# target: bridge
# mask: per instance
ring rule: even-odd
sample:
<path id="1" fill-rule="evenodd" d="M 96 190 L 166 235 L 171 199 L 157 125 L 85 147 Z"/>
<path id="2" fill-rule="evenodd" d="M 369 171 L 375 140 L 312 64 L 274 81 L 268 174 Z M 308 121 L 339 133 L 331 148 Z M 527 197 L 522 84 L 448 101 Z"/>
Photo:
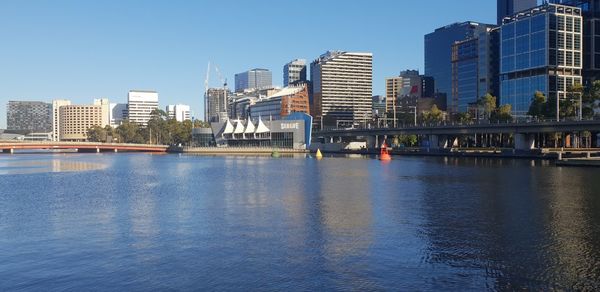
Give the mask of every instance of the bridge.
<path id="1" fill-rule="evenodd" d="M 59 150 L 72 149 L 81 152 L 117 152 L 121 151 L 152 152 L 166 152 L 169 146 L 165 145 L 137 144 L 117 143 L 80 142 L 41 142 L 19 141 L 0 141 L 0 150 L 4 153 L 13 153 L 17 150 Z"/>
<path id="2" fill-rule="evenodd" d="M 397 135 L 416 135 L 422 137 L 426 137 L 429 142 L 431 148 L 445 148 L 449 145 L 455 145 L 457 137 L 472 135 L 484 135 L 509 134 L 513 136 L 513 140 L 514 148 L 520 150 L 529 150 L 535 148 L 537 136 L 541 134 L 560 133 L 571 134 L 585 131 L 589 131 L 592 135 L 596 134 L 600 135 L 600 119 L 593 120 L 571 121 L 553 121 L 531 122 L 505 123 L 492 123 L 486 122 L 482 123 L 460 124 L 447 123 L 431 124 L 427 124 L 416 126 L 407 126 L 395 128 L 376 128 L 326 129 L 314 131 L 313 137 L 323 138 L 326 143 L 333 142 L 342 141 L 342 137 L 363 137 L 368 141 L 369 148 L 374 147 L 379 144 L 379 138 Z M 598 141 L 596 146 L 600 148 L 600 136 L 598 136 Z"/>

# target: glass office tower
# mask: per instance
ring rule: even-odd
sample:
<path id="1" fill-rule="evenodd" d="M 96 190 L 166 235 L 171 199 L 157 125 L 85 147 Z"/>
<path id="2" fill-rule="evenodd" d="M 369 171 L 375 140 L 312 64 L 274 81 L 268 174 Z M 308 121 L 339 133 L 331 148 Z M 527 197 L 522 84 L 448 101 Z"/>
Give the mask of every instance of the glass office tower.
<path id="1" fill-rule="evenodd" d="M 435 89 L 436 93 L 446 94 L 447 98 L 447 106 L 450 110 L 457 107 L 453 104 L 452 95 L 452 45 L 456 42 L 474 38 L 478 33 L 494 26 L 487 24 L 482 24 L 468 21 L 470 22 L 457 23 L 442 27 L 429 34 L 425 35 L 424 40 L 424 44 L 425 52 L 424 56 L 425 62 L 425 75 L 433 77 L 435 81 Z"/>
<path id="2" fill-rule="evenodd" d="M 270 70 L 266 69 L 255 68 L 245 72 L 235 74 L 235 92 L 242 92 L 247 89 L 264 89 L 272 86 L 272 73 Z"/>
<path id="3" fill-rule="evenodd" d="M 519 13 L 505 20 L 501 28 L 501 64 L 500 73 L 501 91 L 500 104 L 512 104 L 513 115 L 520 117 L 526 116 L 535 91 L 541 91 L 551 100 L 562 99 L 566 97 L 569 86 L 582 82 L 582 24 L 581 9 L 568 6 L 552 4 L 546 4 L 534 8 L 528 11 Z"/>
<path id="4" fill-rule="evenodd" d="M 498 50 L 499 46 L 499 28 L 486 28 L 485 30 L 478 32 L 474 38 L 469 39 L 457 42 L 452 46 L 452 101 L 454 108 L 450 108 L 452 112 L 467 112 L 477 101 L 482 96 L 488 93 L 497 96 L 498 94 L 499 54 Z"/>

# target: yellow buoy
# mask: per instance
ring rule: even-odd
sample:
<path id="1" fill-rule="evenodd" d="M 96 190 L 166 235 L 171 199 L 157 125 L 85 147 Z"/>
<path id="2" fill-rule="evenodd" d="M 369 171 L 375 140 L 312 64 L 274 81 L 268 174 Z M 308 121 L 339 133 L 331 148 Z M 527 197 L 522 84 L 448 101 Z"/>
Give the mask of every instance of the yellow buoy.
<path id="1" fill-rule="evenodd" d="M 321 149 L 317 149 L 316 155 L 315 155 L 317 159 L 319 159 L 323 158 L 323 156 L 320 150 Z"/>

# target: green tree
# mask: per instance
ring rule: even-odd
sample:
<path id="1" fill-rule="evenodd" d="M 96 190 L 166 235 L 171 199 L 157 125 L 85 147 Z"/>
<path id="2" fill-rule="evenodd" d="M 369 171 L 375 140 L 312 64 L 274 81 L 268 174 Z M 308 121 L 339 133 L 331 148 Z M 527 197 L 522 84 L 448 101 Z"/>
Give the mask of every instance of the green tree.
<path id="1" fill-rule="evenodd" d="M 583 117 L 588 119 L 594 116 L 596 111 L 600 109 L 600 80 L 596 80 L 587 89 L 584 93 L 582 97 L 583 109 Z"/>
<path id="2" fill-rule="evenodd" d="M 454 120 L 462 124 L 467 124 L 472 122 L 472 118 L 470 113 L 466 112 L 462 113 L 456 113 L 454 116 Z"/>
<path id="3" fill-rule="evenodd" d="M 400 135 L 398 139 L 400 143 L 401 144 L 407 147 L 412 147 L 416 145 L 418 140 L 416 135 Z"/>
<path id="4" fill-rule="evenodd" d="M 193 124 L 193 128 L 210 128 L 210 123 L 199 120 L 194 120 Z"/>
<path id="5" fill-rule="evenodd" d="M 551 115 L 551 110 L 546 96 L 540 91 L 536 91 L 533 98 L 529 108 L 528 115 L 532 116 L 538 119 L 543 119 Z"/>
<path id="6" fill-rule="evenodd" d="M 510 104 L 505 104 L 496 109 L 492 114 L 490 118 L 490 121 L 497 122 L 509 122 L 513 120 L 512 113 L 512 108 Z"/>
<path id="7" fill-rule="evenodd" d="M 141 130 L 138 124 L 128 121 L 130 120 L 124 120 L 122 124 L 117 127 L 116 131 L 121 138 L 121 142 L 126 143 L 136 143 L 141 144 L 146 142 L 144 138 L 141 134 Z"/>
<path id="8" fill-rule="evenodd" d="M 485 117 L 489 119 L 494 111 L 496 110 L 497 104 L 497 98 L 491 94 L 487 93 L 487 94 L 483 96 L 478 100 L 478 104 L 482 109 L 485 116 Z"/>
<path id="9" fill-rule="evenodd" d="M 567 89 L 567 94 L 566 98 L 560 101 L 560 114 L 561 118 L 570 118 L 577 117 L 580 107 L 580 100 L 583 99 L 582 94 L 583 96 L 584 89 L 582 85 L 578 83 L 571 85 Z"/>
<path id="10" fill-rule="evenodd" d="M 107 139 L 105 140 L 109 142 L 120 141 L 120 138 L 115 128 L 111 127 L 110 125 L 106 125 L 104 128 L 104 129 L 106 132 Z"/>
<path id="11" fill-rule="evenodd" d="M 424 112 L 421 116 L 421 121 L 427 123 L 438 123 L 442 121 L 443 119 L 443 112 L 434 104 L 429 112 Z"/>
<path id="12" fill-rule="evenodd" d="M 107 136 L 107 131 L 103 128 L 99 126 L 91 126 L 87 131 L 87 140 L 91 142 L 106 142 Z"/>

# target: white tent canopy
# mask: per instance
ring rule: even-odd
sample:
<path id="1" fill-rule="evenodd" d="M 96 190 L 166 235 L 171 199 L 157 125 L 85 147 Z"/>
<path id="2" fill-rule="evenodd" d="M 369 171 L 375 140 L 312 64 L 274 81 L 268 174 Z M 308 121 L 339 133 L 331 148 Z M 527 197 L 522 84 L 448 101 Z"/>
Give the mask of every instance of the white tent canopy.
<path id="1" fill-rule="evenodd" d="M 244 138 L 246 138 L 246 134 L 253 134 L 256 129 L 255 125 L 254 125 L 249 117 L 248 116 L 246 127 L 244 133 Z"/>
<path id="2" fill-rule="evenodd" d="M 234 131 L 234 127 L 230 121 L 229 119 L 228 119 L 225 124 L 224 129 L 222 133 L 223 135 L 228 134 L 232 134 Z"/>
<path id="3" fill-rule="evenodd" d="M 263 122 L 260 116 L 259 118 L 258 125 L 255 132 L 257 134 L 267 133 L 271 131 L 270 130 Z"/>

